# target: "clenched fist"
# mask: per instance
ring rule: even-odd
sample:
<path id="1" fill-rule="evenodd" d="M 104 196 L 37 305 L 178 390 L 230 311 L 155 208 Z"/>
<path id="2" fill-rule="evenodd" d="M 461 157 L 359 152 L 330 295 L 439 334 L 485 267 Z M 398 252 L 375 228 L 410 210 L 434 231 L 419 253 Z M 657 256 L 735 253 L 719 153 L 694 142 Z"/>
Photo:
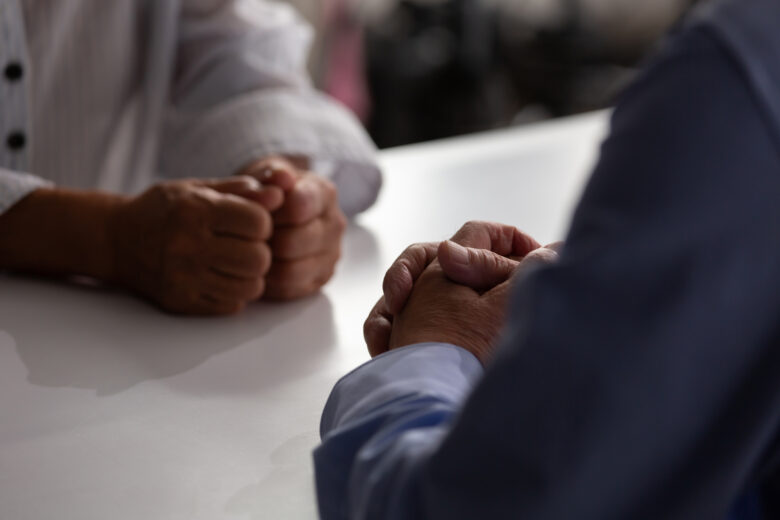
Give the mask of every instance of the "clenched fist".
<path id="1" fill-rule="evenodd" d="M 276 186 L 262 186 L 256 179 L 249 177 L 236 177 L 223 180 L 204 181 L 196 180 L 175 181 L 156 185 L 136 197 L 127 199 L 115 207 L 109 219 L 108 234 L 113 264 L 112 279 L 144 296 L 170 312 L 196 314 L 229 314 L 239 311 L 248 303 L 261 297 L 266 289 L 265 277 L 270 268 L 272 255 L 268 243 L 273 227 L 271 212 L 280 208 L 285 200 L 283 190 Z"/>
<path id="2" fill-rule="evenodd" d="M 553 244 L 543 247 L 531 237 L 510 226 L 486 222 L 469 222 L 460 229 L 449 242 L 415 244 L 406 249 L 388 270 L 383 283 L 384 293 L 371 312 L 364 325 L 364 334 L 370 354 L 375 356 L 392 349 L 415 343 L 431 341 L 453 343 L 470 351 L 484 364 L 492 357 L 498 334 L 502 327 L 511 278 L 530 269 L 555 262 L 562 244 Z"/>
<path id="3" fill-rule="evenodd" d="M 330 181 L 305 170 L 303 164 L 280 158 L 270 158 L 256 162 L 244 170 L 245 174 L 254 177 L 268 186 L 276 186 L 284 191 L 284 204 L 273 213 L 274 229 L 270 244 L 273 258 L 272 265 L 266 279 L 266 299 L 287 300 L 302 297 L 316 292 L 332 277 L 341 252 L 341 241 L 346 225 L 346 219 L 339 207 L 336 188 Z"/>

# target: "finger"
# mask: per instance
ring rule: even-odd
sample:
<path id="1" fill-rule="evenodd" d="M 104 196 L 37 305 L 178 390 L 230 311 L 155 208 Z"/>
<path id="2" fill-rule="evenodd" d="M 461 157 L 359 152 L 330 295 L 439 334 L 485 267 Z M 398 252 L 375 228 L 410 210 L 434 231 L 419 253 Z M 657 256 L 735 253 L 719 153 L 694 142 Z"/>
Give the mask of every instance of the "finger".
<path id="1" fill-rule="evenodd" d="M 259 204 L 269 211 L 274 211 L 282 206 L 284 199 L 284 193 L 282 189 L 277 186 L 264 186 L 256 179 L 251 176 L 242 175 L 223 179 L 216 179 L 195 181 L 196 186 L 207 188 L 221 194 L 237 196 Z"/>
<path id="2" fill-rule="evenodd" d="M 456 283 L 467 286 L 477 291 L 482 291 L 490 289 L 510 278 L 519 262 L 484 249 L 466 248 L 452 241 L 446 241 L 441 243 L 438 249 L 438 260 L 444 272 L 450 280 Z"/>
<path id="3" fill-rule="evenodd" d="M 543 247 L 546 249 L 552 250 L 560 255 L 563 250 L 565 243 L 564 241 L 559 241 L 547 245 Z"/>
<path id="4" fill-rule="evenodd" d="M 302 259 L 290 261 L 279 260 L 274 262 L 266 278 L 266 288 L 265 297 L 274 300 L 287 300 L 296 299 L 316 292 L 329 281 L 335 271 L 335 267 L 340 256 L 340 248 L 334 248 L 323 253 Z"/>
<path id="5" fill-rule="evenodd" d="M 285 198 L 284 191 L 280 188 L 276 186 L 265 186 L 260 189 L 241 194 L 241 193 L 236 194 L 250 201 L 257 203 L 270 212 L 276 211 L 282 207 Z"/>
<path id="6" fill-rule="evenodd" d="M 371 357 L 374 357 L 383 353 L 389 349 L 389 345 L 392 328 L 393 317 L 387 308 L 385 297 L 381 297 L 370 313 L 364 324 L 363 331 L 365 340 Z"/>
<path id="7" fill-rule="evenodd" d="M 285 201 L 282 207 L 275 213 L 274 218 L 279 225 L 300 225 L 310 221 L 322 215 L 330 208 L 338 205 L 338 198 L 335 186 L 327 180 L 315 175 L 310 174 L 302 176 L 292 189 L 286 193 Z"/>
<path id="8" fill-rule="evenodd" d="M 210 297 L 215 301 L 230 302 L 245 302 L 257 300 L 262 296 L 265 288 L 265 280 L 260 276 L 253 278 L 239 278 L 225 275 L 211 271 L 203 274 L 198 281 L 201 288 L 201 293 Z"/>
<path id="9" fill-rule="evenodd" d="M 282 157 L 276 156 L 259 160 L 252 163 L 242 170 L 242 174 L 251 176 L 264 185 L 269 186 L 275 186 L 285 191 L 292 189 L 300 176 L 298 167 L 290 161 Z"/>
<path id="10" fill-rule="evenodd" d="M 540 248 L 528 254 L 519 264 L 515 272 L 515 276 L 519 276 L 538 268 L 551 265 L 557 262 L 559 255 L 555 250 L 547 248 Z"/>
<path id="11" fill-rule="evenodd" d="M 206 179 L 193 181 L 195 185 L 211 189 L 219 193 L 228 194 L 232 194 L 241 196 L 242 194 L 261 189 L 261 183 L 256 179 L 249 176 L 242 175 L 240 176 L 235 176 L 222 179 Z"/>
<path id="12" fill-rule="evenodd" d="M 279 259 L 288 260 L 298 259 L 317 254 L 334 247 L 340 241 L 346 226 L 346 219 L 338 207 L 334 206 L 328 211 L 324 217 L 315 219 L 301 226 L 289 226 L 277 227 L 270 242 L 274 257 Z"/>
<path id="13" fill-rule="evenodd" d="M 266 275 L 271 265 L 271 258 L 272 254 L 269 246 L 264 242 L 254 242 L 228 237 L 214 237 L 206 244 L 208 266 L 215 272 L 239 278 L 253 278 Z"/>
<path id="14" fill-rule="evenodd" d="M 212 232 L 219 236 L 228 236 L 253 241 L 263 241 L 269 239 L 272 233 L 272 220 L 269 212 L 261 206 L 235 195 L 220 195 L 212 198 L 210 221 Z"/>
<path id="15" fill-rule="evenodd" d="M 408 247 L 389 268 L 383 280 L 383 290 L 389 312 L 394 315 L 400 313 L 407 301 L 415 282 L 437 256 L 438 243 L 419 243 Z"/>
<path id="16" fill-rule="evenodd" d="M 521 257 L 542 246 L 536 240 L 512 226 L 489 222 L 471 221 L 466 224 L 453 236 L 451 240 L 465 247 L 488 250 L 504 256 L 517 256 Z"/>

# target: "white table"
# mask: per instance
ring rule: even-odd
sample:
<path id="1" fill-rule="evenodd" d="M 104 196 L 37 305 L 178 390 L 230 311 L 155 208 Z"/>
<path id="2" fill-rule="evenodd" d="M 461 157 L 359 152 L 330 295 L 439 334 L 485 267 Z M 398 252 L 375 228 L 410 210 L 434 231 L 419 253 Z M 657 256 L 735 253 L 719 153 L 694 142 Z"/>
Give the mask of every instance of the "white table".
<path id="1" fill-rule="evenodd" d="M 318 442 L 318 417 L 332 385 L 340 376 L 367 358 L 362 339 L 362 321 L 379 294 L 383 272 L 404 247 L 415 241 L 439 240 L 452 235 L 467 219 L 492 220 L 516 224 L 543 242 L 561 239 L 606 127 L 603 112 L 536 126 L 390 150 L 381 154 L 387 181 L 379 203 L 347 229 L 344 258 L 336 276 L 321 295 L 285 305 L 257 304 L 236 318 L 192 319 L 168 316 L 131 297 L 109 291 L 19 277 L 0 276 L 0 520 L 315 519 L 316 515 L 310 452 Z"/>

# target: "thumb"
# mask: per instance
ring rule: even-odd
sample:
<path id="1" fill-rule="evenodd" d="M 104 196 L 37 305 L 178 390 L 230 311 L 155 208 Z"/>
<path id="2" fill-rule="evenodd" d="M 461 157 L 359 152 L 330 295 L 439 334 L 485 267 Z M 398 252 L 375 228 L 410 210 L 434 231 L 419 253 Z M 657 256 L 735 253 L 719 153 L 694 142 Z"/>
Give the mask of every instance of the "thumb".
<path id="1" fill-rule="evenodd" d="M 243 175 L 228 178 L 203 181 L 200 184 L 219 193 L 238 196 L 257 203 L 264 207 L 269 211 L 274 211 L 280 208 L 284 201 L 284 193 L 279 187 L 273 186 L 264 186 L 256 179 L 250 176 Z"/>
<path id="2" fill-rule="evenodd" d="M 438 259 L 444 272 L 450 280 L 456 283 L 467 286 L 475 290 L 480 291 L 491 289 L 509 279 L 520 262 L 513 260 L 484 249 L 466 248 L 452 241 L 446 241 L 439 244 Z"/>

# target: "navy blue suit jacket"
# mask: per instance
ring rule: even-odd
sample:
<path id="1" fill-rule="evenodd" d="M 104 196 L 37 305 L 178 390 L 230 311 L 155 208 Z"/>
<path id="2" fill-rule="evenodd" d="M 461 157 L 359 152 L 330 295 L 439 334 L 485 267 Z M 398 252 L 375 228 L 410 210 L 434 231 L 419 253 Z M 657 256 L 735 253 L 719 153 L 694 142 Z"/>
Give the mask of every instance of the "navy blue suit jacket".
<path id="1" fill-rule="evenodd" d="M 325 518 L 416 519 L 716 519 L 752 517 L 779 518 L 777 508 L 780 443 L 780 8 L 778 0 L 725 0 L 705 9 L 673 39 L 619 102 L 598 165 L 578 207 L 559 263 L 526 276 L 515 292 L 499 354 L 463 401 L 455 387 L 470 362 L 442 346 L 410 347 L 373 361 L 344 379 L 334 390 L 323 419 L 323 444 L 315 454 L 321 511 Z M 440 356 L 427 379 L 418 372 L 433 355 Z M 403 375 L 417 370 L 414 380 Z"/>

